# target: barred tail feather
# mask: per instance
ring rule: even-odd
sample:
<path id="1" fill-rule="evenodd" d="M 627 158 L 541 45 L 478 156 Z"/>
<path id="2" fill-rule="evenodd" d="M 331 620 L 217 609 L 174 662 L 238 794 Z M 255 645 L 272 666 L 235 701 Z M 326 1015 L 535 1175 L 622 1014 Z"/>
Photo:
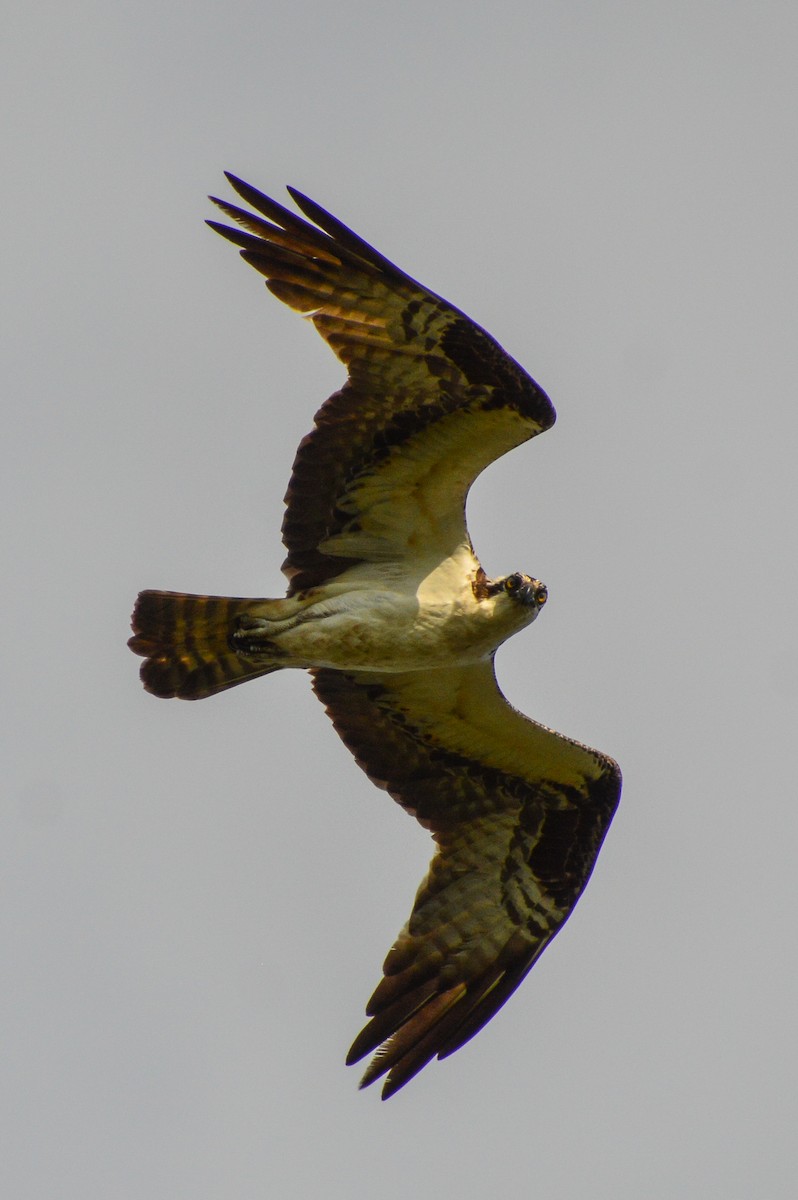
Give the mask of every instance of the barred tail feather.
<path id="1" fill-rule="evenodd" d="M 279 669 L 277 664 L 253 661 L 241 656 L 233 647 L 232 638 L 238 618 L 259 603 L 250 599 L 207 596 L 149 590 L 139 593 L 131 621 L 134 635 L 128 642 L 129 648 L 146 659 L 139 673 L 146 690 L 162 698 L 198 699 L 211 695 L 246 681 Z"/>

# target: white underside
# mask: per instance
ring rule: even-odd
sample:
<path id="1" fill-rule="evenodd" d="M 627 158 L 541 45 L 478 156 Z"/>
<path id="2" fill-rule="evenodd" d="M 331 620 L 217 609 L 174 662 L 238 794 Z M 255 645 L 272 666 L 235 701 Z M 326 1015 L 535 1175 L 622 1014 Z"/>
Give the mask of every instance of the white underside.
<path id="1" fill-rule="evenodd" d="M 472 589 L 478 565 L 469 547 L 461 546 L 458 552 L 433 568 L 417 586 L 373 564 L 360 564 L 327 584 L 286 600 L 263 601 L 253 605 L 252 614 L 257 619 L 256 638 L 267 640 L 277 650 L 281 666 L 318 667 L 377 672 L 402 672 L 464 665 L 486 659 L 507 638 L 534 619 L 537 608 L 516 603 L 503 593 L 478 602 Z"/>

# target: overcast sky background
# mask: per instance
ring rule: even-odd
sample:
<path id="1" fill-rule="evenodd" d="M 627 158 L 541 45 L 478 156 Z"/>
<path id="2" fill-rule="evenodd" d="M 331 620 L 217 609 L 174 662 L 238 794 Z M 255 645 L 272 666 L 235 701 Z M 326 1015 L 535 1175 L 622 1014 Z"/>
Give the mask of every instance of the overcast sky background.
<path id="1" fill-rule="evenodd" d="M 794 1195 L 796 1084 L 796 507 L 798 11 L 793 3 L 355 3 L 91 3 L 19 5 L 6 19 L 3 112 L 3 590 L 0 1077 L 3 1194 L 18 1200 L 416 1197 L 781 1198 Z M 277 675 L 193 706 L 146 696 L 124 641 L 139 588 L 281 595 L 281 502 L 296 444 L 343 372 L 322 342 L 204 224 L 207 191 L 228 195 L 224 167 L 281 199 L 292 182 L 490 330 L 554 398 L 559 424 L 484 473 L 468 504 L 472 537 L 488 573 L 528 570 L 548 582 L 551 600 L 539 621 L 498 655 L 501 686 L 522 711 L 615 755 L 625 772 L 624 797 L 590 885 L 572 920 L 496 1020 L 454 1058 L 432 1065 L 386 1105 L 342 1061 L 430 855 L 429 838 L 357 770 L 300 673 Z"/>

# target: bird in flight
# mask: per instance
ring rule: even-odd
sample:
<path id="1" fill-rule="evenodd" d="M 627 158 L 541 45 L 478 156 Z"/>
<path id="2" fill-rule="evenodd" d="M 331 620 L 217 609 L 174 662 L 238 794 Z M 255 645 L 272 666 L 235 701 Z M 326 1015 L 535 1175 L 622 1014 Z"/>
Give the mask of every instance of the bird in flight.
<path id="1" fill-rule="evenodd" d="M 346 383 L 323 404 L 296 453 L 282 526 L 286 598 L 233 598 L 148 590 L 137 596 L 129 645 L 141 657 L 143 686 L 155 696 L 199 699 L 281 669 L 304 668 L 341 738 L 365 773 L 432 833 L 436 850 L 407 922 L 387 955 L 382 978 L 367 1005 L 368 1023 L 352 1044 L 347 1063 L 374 1053 L 360 1086 L 386 1075 L 382 1096 L 391 1096 L 434 1057 L 445 1058 L 478 1032 L 513 993 L 570 914 L 586 885 L 619 799 L 622 775 L 613 759 L 522 715 L 508 703 L 496 683 L 493 655 L 500 644 L 536 619 L 548 596 L 543 582 L 521 571 L 488 578 L 474 553 L 464 517 L 469 485 L 490 462 L 553 425 L 556 412 L 545 393 L 490 335 L 450 304 L 409 277 L 315 202 L 288 189 L 307 221 L 229 173 L 228 180 L 249 209 L 211 198 L 235 226 L 208 221 L 259 272 L 272 294 L 310 320 L 348 370 Z"/>

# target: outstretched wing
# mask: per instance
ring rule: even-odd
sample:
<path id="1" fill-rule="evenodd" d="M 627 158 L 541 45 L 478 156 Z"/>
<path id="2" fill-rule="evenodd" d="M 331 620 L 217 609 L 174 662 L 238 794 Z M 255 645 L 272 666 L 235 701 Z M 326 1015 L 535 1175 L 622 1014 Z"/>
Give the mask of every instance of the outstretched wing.
<path id="1" fill-rule="evenodd" d="M 209 225 L 241 248 L 243 258 L 265 276 L 271 292 L 310 319 L 348 369 L 348 381 L 316 414 L 314 430 L 300 443 L 286 497 L 283 537 L 288 553 L 283 567 L 293 593 L 328 580 L 359 561 L 376 562 L 417 580 L 463 545 L 470 546 L 463 513 L 468 488 L 482 469 L 505 452 L 552 425 L 556 413 L 544 392 L 486 332 L 448 303 L 411 279 L 331 215 L 292 188 L 289 193 L 314 226 L 228 173 L 232 186 L 262 217 L 212 197 L 246 232 L 211 221 Z"/>
<path id="2" fill-rule="evenodd" d="M 382 1098 L 391 1095 L 435 1056 L 446 1057 L 476 1033 L 508 999 L 569 915 L 586 884 L 619 799 L 622 776 L 614 760 L 531 721 L 510 706 L 499 690 L 490 661 L 475 666 L 398 675 L 348 675 L 326 669 L 314 672 L 314 686 L 338 732 L 365 772 L 433 833 L 438 848 L 407 923 L 385 960 L 384 976 L 366 1007 L 371 1020 L 352 1044 L 348 1063 L 376 1050 L 361 1086 L 388 1072 Z"/>

